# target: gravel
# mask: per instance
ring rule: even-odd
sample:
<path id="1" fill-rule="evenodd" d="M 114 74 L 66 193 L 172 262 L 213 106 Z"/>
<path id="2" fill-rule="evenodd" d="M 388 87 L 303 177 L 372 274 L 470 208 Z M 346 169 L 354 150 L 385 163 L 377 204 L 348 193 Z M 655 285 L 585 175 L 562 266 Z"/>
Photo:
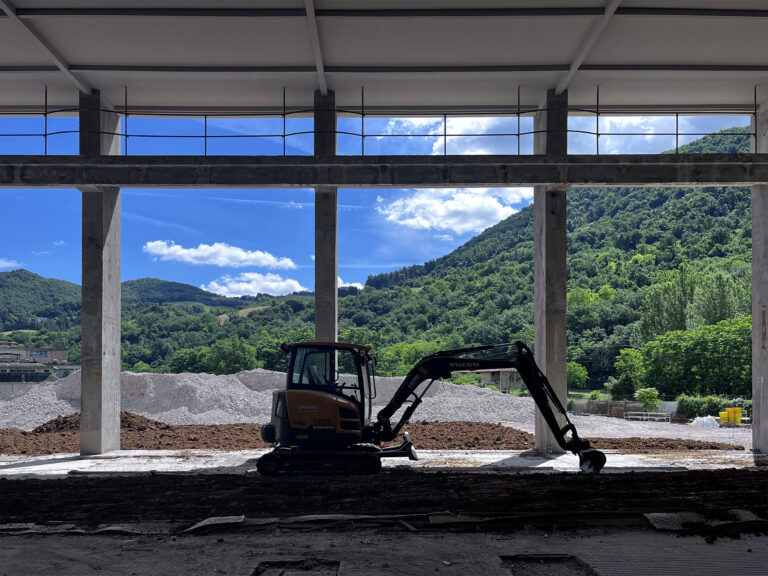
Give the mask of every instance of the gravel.
<path id="1" fill-rule="evenodd" d="M 205 374 L 158 374 L 125 372 L 121 374 L 122 410 L 131 412 L 172 425 L 195 424 L 206 425 L 268 422 L 270 418 L 273 390 L 283 388 L 285 380 L 285 373 L 257 369 L 236 374 L 220 376 Z M 503 424 L 530 433 L 534 432 L 534 403 L 532 399 L 503 394 L 490 389 L 435 382 L 428 391 L 422 404 L 413 415 L 413 420 L 436 421 L 471 421 Z M 28 431 L 59 416 L 80 412 L 80 373 L 76 372 L 61 381 L 37 385 L 0 403 L 0 428 L 17 428 Z M 731 443 L 751 448 L 751 430 L 742 428 L 696 428 L 679 424 L 629 421 L 601 416 L 575 416 L 571 419 L 582 437 L 613 437 L 680 438 Z M 378 377 L 374 414 L 386 404 L 402 381 L 398 378 Z"/>

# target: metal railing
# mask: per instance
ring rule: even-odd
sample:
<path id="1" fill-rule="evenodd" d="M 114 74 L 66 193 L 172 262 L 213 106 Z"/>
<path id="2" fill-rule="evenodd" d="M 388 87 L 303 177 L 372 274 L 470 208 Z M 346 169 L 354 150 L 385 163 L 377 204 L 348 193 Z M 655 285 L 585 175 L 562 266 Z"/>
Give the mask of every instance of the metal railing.
<path id="1" fill-rule="evenodd" d="M 337 136 L 360 139 L 360 155 L 370 154 L 372 140 L 381 143 L 389 139 L 426 140 L 432 144 L 430 154 L 449 155 L 449 146 L 463 139 L 488 139 L 515 140 L 514 144 L 501 147 L 492 153 L 523 155 L 533 153 L 535 135 L 546 131 L 535 129 L 533 117 L 537 114 L 548 110 L 544 108 L 521 107 L 519 93 L 515 111 L 493 111 L 445 113 L 441 114 L 406 113 L 390 116 L 366 113 L 364 90 L 359 109 L 338 108 Z M 200 140 L 202 144 L 202 156 L 209 156 L 209 143 L 225 140 L 272 140 L 281 142 L 275 154 L 258 151 L 253 155 L 288 155 L 288 139 L 315 135 L 314 129 L 288 130 L 288 122 L 295 117 L 310 122 L 315 109 L 287 109 L 284 91 L 282 109 L 263 113 L 253 112 L 234 114 L 230 112 L 195 114 L 186 112 L 174 113 L 130 112 L 127 97 L 122 111 L 107 109 L 91 110 L 115 115 L 122 120 L 122 129 L 116 132 L 100 131 L 99 135 L 110 135 L 120 138 L 122 154 L 129 155 L 134 148 L 130 144 L 142 139 Z M 657 115 L 676 119 L 674 131 L 621 132 L 601 130 L 601 119 L 622 116 L 614 110 L 607 114 L 600 109 L 600 99 L 598 86 L 595 108 L 569 108 L 569 119 L 584 116 L 595 115 L 595 130 L 567 127 L 568 135 L 585 135 L 594 137 L 597 156 L 601 154 L 601 138 L 642 137 L 674 137 L 674 153 L 680 153 L 682 139 L 695 138 L 715 134 L 725 138 L 743 138 L 747 135 L 754 143 L 753 151 L 757 149 L 757 132 L 752 130 L 745 132 L 704 132 L 680 131 L 680 117 L 703 117 L 717 114 L 695 114 L 676 112 Z M 59 116 L 78 116 L 80 108 L 65 108 L 49 109 L 46 88 L 44 112 L 35 116 L 43 118 L 43 132 L 2 132 L 3 117 L 21 115 L 9 112 L 0 113 L 0 144 L 4 138 L 41 138 L 43 142 L 43 155 L 49 155 L 49 138 L 64 135 L 80 135 L 80 129 L 49 130 L 49 119 Z M 427 133 L 382 131 L 366 132 L 366 123 L 399 120 L 407 122 L 410 118 L 433 119 L 433 130 Z M 209 130 L 219 119 L 252 121 L 271 120 L 281 122 L 281 130 L 219 133 Z M 157 133 L 151 130 L 141 131 L 145 122 L 153 119 L 183 119 L 200 122 L 201 133 Z M 488 118 L 502 124 L 508 121 L 515 129 L 464 132 L 449 130 L 449 121 L 468 118 Z M 353 118 L 359 118 L 359 130 L 345 128 Z M 753 112 L 748 117 L 757 117 L 757 92 L 755 88 Z M 139 122 L 139 132 L 131 133 L 129 128 Z M 242 154 L 244 150 L 227 150 L 225 154 Z M 303 154 L 313 154 L 306 145 Z M 530 138 L 523 149 L 522 140 Z"/>

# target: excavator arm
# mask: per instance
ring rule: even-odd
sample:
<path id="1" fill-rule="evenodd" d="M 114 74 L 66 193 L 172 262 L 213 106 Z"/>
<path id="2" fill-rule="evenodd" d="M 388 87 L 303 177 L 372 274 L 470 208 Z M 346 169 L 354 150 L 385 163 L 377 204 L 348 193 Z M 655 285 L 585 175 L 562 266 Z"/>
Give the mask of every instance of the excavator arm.
<path id="1" fill-rule="evenodd" d="M 546 377 L 539 369 L 529 348 L 523 342 L 512 343 L 443 351 L 426 357 L 414 366 L 387 405 L 379 411 L 372 429 L 372 440 L 378 443 L 394 440 L 421 403 L 424 395 L 435 380 L 448 378 L 455 371 L 483 371 L 513 368 L 517 370 L 561 448 L 578 455 L 580 468 L 585 472 L 598 473 L 607 461 L 603 453 L 591 447 L 588 440 L 580 438 L 566 411 Z M 410 403 L 394 425 L 390 422 L 394 414 L 410 399 Z"/>

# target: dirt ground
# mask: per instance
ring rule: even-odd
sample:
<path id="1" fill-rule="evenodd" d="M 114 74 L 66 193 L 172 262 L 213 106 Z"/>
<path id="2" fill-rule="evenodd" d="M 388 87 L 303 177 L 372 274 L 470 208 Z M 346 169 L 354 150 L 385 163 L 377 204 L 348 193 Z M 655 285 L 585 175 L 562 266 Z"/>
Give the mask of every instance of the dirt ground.
<path id="1" fill-rule="evenodd" d="M 123 412 L 121 416 L 121 447 L 126 450 L 176 450 L 209 449 L 230 451 L 269 448 L 260 440 L 258 424 L 239 424 L 212 426 L 195 425 L 175 426 L 162 423 L 131 413 Z M 408 424 L 407 428 L 417 449 L 432 450 L 525 450 L 534 448 L 534 438 L 531 434 L 496 424 L 469 422 L 431 422 L 417 421 Z M 79 413 L 54 419 L 29 432 L 13 429 L 0 429 L 0 454 L 31 456 L 79 451 Z M 651 438 L 597 438 L 591 442 L 596 448 L 634 454 L 695 450 L 743 450 L 740 446 L 719 443 L 677 439 Z"/>

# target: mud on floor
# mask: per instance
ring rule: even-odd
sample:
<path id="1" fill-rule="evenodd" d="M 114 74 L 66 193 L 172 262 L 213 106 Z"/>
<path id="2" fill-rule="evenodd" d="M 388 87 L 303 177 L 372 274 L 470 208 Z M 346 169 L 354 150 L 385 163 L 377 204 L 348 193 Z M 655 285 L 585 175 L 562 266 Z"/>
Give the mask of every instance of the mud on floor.
<path id="1" fill-rule="evenodd" d="M 232 451 L 269 448 L 260 438 L 260 424 L 198 425 L 170 425 L 128 412 L 121 412 L 121 447 L 125 450 L 187 450 L 202 449 Z M 534 448 L 534 435 L 498 424 L 474 422 L 435 422 L 415 421 L 405 426 L 418 450 L 526 450 Z M 0 454 L 32 456 L 79 451 L 80 414 L 59 417 L 28 432 L 15 429 L 0 429 Z M 653 453 L 669 451 L 708 450 L 743 450 L 743 447 L 728 444 L 680 439 L 652 438 L 597 438 L 592 440 L 592 445 L 603 450 L 612 450 L 622 453 Z"/>

